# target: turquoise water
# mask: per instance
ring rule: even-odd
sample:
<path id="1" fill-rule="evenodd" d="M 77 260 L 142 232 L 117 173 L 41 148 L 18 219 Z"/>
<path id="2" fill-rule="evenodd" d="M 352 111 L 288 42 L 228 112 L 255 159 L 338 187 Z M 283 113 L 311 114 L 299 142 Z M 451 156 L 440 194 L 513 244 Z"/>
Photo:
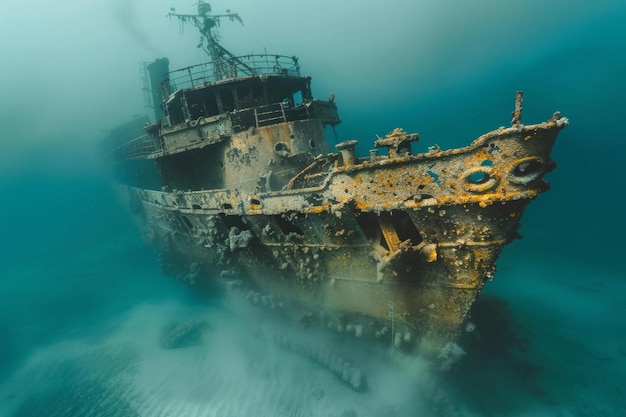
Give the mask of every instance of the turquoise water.
<path id="1" fill-rule="evenodd" d="M 548 176 L 553 188 L 528 207 L 520 231 L 524 238 L 505 248 L 493 282 L 488 283 L 473 315 L 477 328 L 460 342 L 467 354 L 448 372 L 433 371 L 423 359 L 391 364 L 357 346 L 351 359 L 367 374 L 368 392 L 356 392 L 314 361 L 271 343 L 273 333 L 306 338 L 216 295 L 200 296 L 160 273 L 157 252 L 143 243 L 141 235 L 114 193 L 95 146 L 103 131 L 143 111 L 135 62 L 168 54 L 175 68 L 195 61 L 196 35 L 189 30 L 180 38 L 176 24 L 162 19 L 171 6 L 188 7 L 164 2 L 66 3 L 47 13 L 44 4 L 34 17 L 29 6 L 8 3 L 0 20 L 4 42 L 1 112 L 3 152 L 0 161 L 0 416 L 399 416 L 432 415 L 500 416 L 626 416 L 624 381 L 626 374 L 626 284 L 622 262 L 626 229 L 622 217 L 626 196 L 622 186 L 624 145 L 623 99 L 626 95 L 626 4 L 622 1 L 521 2 L 469 1 L 461 4 L 356 2 L 307 4 L 275 0 L 264 5 L 242 0 L 213 5 L 216 11 L 232 8 L 244 16 L 245 28 L 223 27 L 233 50 L 263 49 L 299 54 L 304 72 L 313 75 L 313 93 L 321 98 L 334 91 L 343 123 L 337 130 L 340 139 L 358 138 L 364 154 L 375 138 L 398 126 L 421 133 L 420 151 L 435 143 L 444 148 L 463 146 L 482 133 L 509 123 L 515 90 L 525 90 L 524 122 L 546 121 L 558 109 L 572 122 L 559 136 L 552 156 L 559 166 Z M 211 326 L 194 346 L 168 351 L 159 347 L 163 329 L 171 323 L 202 318 Z M 92 22 L 88 32 L 74 17 Z M 189 55 L 180 51 L 192 44 Z"/>

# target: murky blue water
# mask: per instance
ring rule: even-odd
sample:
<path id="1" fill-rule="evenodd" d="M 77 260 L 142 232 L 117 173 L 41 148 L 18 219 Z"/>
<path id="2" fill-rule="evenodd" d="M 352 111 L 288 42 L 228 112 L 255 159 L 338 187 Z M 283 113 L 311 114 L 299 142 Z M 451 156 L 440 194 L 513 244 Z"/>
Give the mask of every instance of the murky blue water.
<path id="1" fill-rule="evenodd" d="M 445 375 L 432 371 L 422 359 L 387 366 L 382 359 L 366 360 L 360 348 L 353 358 L 368 375 L 368 392 L 356 392 L 313 361 L 272 344 L 272 332 L 284 331 L 261 317 L 258 327 L 249 325 L 255 313 L 236 310 L 217 295 L 200 297 L 160 273 L 157 253 L 142 242 L 141 235 L 116 197 L 95 147 L 104 130 L 143 110 L 136 61 L 167 54 L 176 68 L 195 61 L 196 34 L 179 35 L 176 23 L 162 19 L 172 5 L 192 13 L 193 7 L 162 1 L 148 4 L 138 1 L 87 4 L 68 2 L 33 17 L 31 8 L 10 1 L 1 18 L 3 68 L 1 112 L 3 153 L 0 160 L 0 416 L 392 416 L 427 415 L 510 416 L 624 416 L 626 365 L 626 281 L 622 262 L 626 230 L 622 214 L 625 202 L 623 160 L 626 153 L 623 101 L 626 96 L 626 4 L 622 1 L 531 1 L 512 4 L 491 0 L 455 4 L 387 2 L 304 3 L 270 0 L 263 5 L 243 0 L 214 4 L 215 10 L 235 9 L 245 18 L 245 28 L 223 27 L 237 53 L 267 49 L 300 56 L 304 72 L 313 75 L 313 93 L 321 98 L 334 91 L 343 123 L 338 129 L 339 139 L 359 138 L 363 154 L 378 136 L 398 126 L 420 133 L 422 150 L 436 142 L 443 148 L 463 146 L 484 132 L 509 123 L 515 90 L 525 90 L 524 122 L 545 121 L 559 109 L 572 123 L 559 137 L 552 156 L 559 167 L 548 176 L 553 188 L 531 204 L 522 221 L 522 239 L 505 248 L 494 280 L 487 285 L 474 314 L 477 330 L 462 341 L 467 354 Z M 199 317 L 211 325 L 197 345 L 179 350 L 162 350 L 159 342 L 165 325 Z"/>

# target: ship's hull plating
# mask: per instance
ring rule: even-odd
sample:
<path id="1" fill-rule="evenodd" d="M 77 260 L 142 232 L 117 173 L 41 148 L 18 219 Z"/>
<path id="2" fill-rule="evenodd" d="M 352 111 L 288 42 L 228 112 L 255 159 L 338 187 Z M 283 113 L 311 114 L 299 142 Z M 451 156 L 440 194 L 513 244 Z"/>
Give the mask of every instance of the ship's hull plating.
<path id="1" fill-rule="evenodd" d="M 549 155 L 556 136 L 567 120 L 556 115 L 550 121 L 537 125 L 503 128 L 484 135 L 465 148 L 448 151 L 433 150 L 423 154 L 412 154 L 406 143 L 410 138 L 398 129 L 380 143 L 388 148 L 388 155 L 359 160 L 344 152 L 319 158 L 297 176 L 281 191 L 258 193 L 229 190 L 160 192 L 127 186 L 135 212 L 143 223 L 148 239 L 159 243 L 172 260 L 197 272 L 206 264 L 234 273 L 244 281 L 247 293 L 254 301 L 273 307 L 287 305 L 300 319 L 351 333 L 357 337 L 390 340 L 398 347 L 436 349 L 456 337 L 473 302 L 486 281 L 493 276 L 496 260 L 504 245 L 516 237 L 520 219 L 527 204 L 548 187 L 542 176 L 554 167 Z M 196 273 L 189 276 L 196 280 L 205 278 Z"/>

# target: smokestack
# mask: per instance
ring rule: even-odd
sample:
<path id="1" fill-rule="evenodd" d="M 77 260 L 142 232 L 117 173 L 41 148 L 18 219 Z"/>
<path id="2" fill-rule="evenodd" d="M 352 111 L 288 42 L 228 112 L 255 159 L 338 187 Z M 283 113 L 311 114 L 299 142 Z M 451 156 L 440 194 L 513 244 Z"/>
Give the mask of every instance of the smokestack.
<path id="1" fill-rule="evenodd" d="M 161 104 L 162 99 L 165 98 L 163 93 L 169 91 L 169 85 L 164 87 L 162 84 L 166 75 L 169 71 L 169 62 L 168 58 L 160 58 L 147 65 L 146 68 L 149 74 L 150 88 L 152 95 L 152 106 L 154 110 L 155 117 L 155 121 L 161 120 L 163 118 L 163 114 Z"/>

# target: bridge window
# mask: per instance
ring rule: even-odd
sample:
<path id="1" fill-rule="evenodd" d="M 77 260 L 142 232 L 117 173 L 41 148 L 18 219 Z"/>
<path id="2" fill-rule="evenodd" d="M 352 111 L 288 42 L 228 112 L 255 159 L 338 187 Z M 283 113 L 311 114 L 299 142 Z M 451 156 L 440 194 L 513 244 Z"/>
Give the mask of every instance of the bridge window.
<path id="1" fill-rule="evenodd" d="M 205 94 L 203 97 L 203 102 L 205 109 L 205 113 L 207 117 L 213 116 L 219 114 L 219 111 L 216 98 L 214 93 L 212 92 Z"/>
<path id="2" fill-rule="evenodd" d="M 293 100 L 296 106 L 299 105 L 303 103 L 303 98 L 302 91 L 297 91 L 297 92 L 293 94 Z"/>
<path id="3" fill-rule="evenodd" d="M 169 117 L 170 125 L 175 125 L 181 123 L 185 120 L 181 104 L 180 96 L 176 97 L 167 104 L 167 113 Z"/>
<path id="4" fill-rule="evenodd" d="M 235 110 L 235 101 L 233 95 L 233 91 L 229 89 L 223 89 L 219 91 L 220 97 L 222 103 L 222 107 L 224 112 L 229 112 Z"/>

